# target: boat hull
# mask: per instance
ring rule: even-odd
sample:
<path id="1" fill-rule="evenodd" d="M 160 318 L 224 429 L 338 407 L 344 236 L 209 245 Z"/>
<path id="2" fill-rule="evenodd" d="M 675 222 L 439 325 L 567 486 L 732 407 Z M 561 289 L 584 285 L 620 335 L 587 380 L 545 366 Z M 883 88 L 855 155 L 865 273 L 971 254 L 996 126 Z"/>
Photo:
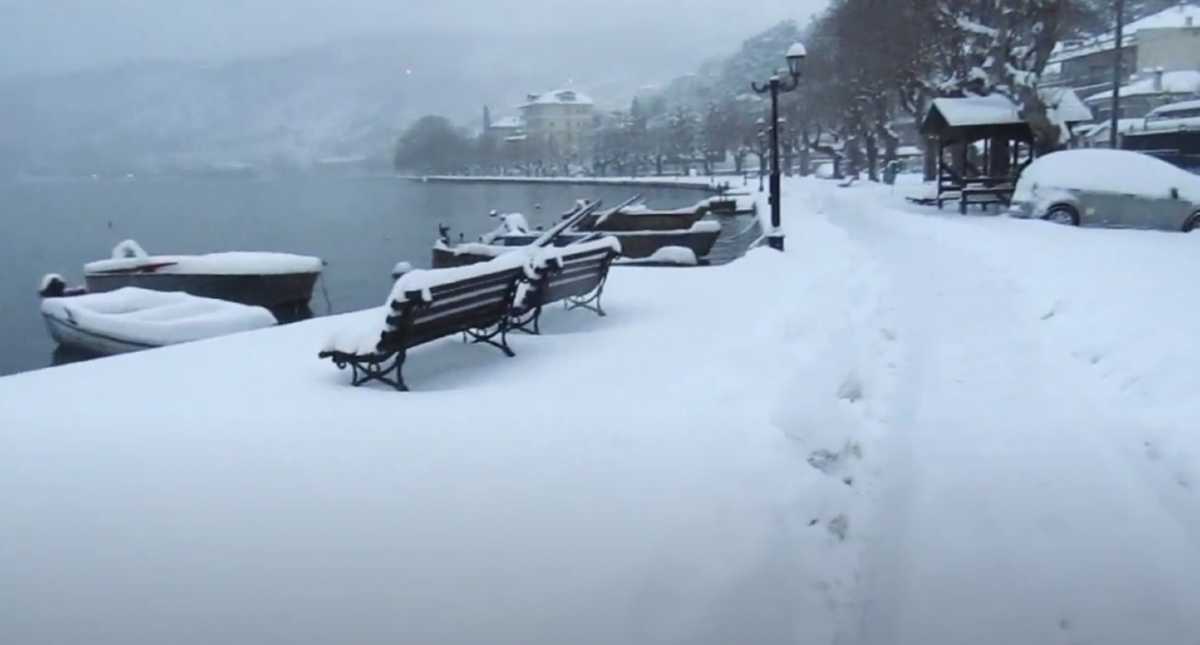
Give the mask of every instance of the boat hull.
<path id="1" fill-rule="evenodd" d="M 43 313 L 44 322 L 51 337 L 61 346 L 93 355 L 105 356 L 151 349 L 159 346 L 129 340 L 78 327 L 69 320 L 60 318 L 51 314 Z"/>
<path id="2" fill-rule="evenodd" d="M 471 265 L 488 261 L 496 256 L 463 252 L 456 253 L 453 249 L 449 249 L 440 247 L 435 247 L 432 251 L 432 261 L 431 266 L 436 269 L 457 267 Z"/>
<path id="3" fill-rule="evenodd" d="M 690 212 L 659 212 L 649 211 L 629 213 L 620 212 L 607 215 L 602 222 L 598 223 L 599 215 L 588 216 L 576 226 L 581 230 L 594 230 L 598 232 L 668 231 L 685 230 L 689 229 L 706 214 L 706 209 L 698 209 Z"/>
<path id="4" fill-rule="evenodd" d="M 219 275 L 139 272 L 116 272 L 112 273 L 90 273 L 85 276 L 87 290 L 92 293 L 103 293 L 126 287 L 136 287 L 160 291 L 186 292 L 192 295 L 266 307 L 272 309 L 305 305 L 310 301 L 319 272 L 276 274 L 241 274 Z"/>
<path id="5" fill-rule="evenodd" d="M 709 254 L 720 234 L 720 230 L 713 231 L 681 231 L 667 232 L 605 233 L 619 240 L 622 248 L 621 257 L 632 259 L 647 259 L 664 247 L 682 247 L 690 249 L 697 258 L 703 258 Z M 435 247 L 432 254 L 432 268 L 445 268 L 468 265 L 491 260 L 496 255 L 465 252 L 455 253 L 453 248 Z M 531 236 L 508 236 L 504 238 L 502 246 L 517 248 L 530 245 L 536 238 Z M 586 234 L 565 234 L 556 239 L 557 246 L 565 245 L 583 238 Z"/>

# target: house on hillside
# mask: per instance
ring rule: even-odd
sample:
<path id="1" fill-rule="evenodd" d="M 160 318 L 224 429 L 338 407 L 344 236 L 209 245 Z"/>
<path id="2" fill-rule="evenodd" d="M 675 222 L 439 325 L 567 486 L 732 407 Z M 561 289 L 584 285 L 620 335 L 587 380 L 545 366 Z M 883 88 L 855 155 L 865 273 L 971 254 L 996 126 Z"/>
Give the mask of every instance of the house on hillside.
<path id="1" fill-rule="evenodd" d="M 485 135 L 497 141 L 508 141 L 511 137 L 523 135 L 524 125 L 520 117 L 514 116 L 502 117 L 492 121 L 485 116 L 485 120 L 484 131 Z"/>
<path id="2" fill-rule="evenodd" d="M 530 146 L 537 149 L 546 161 L 560 161 L 581 160 L 591 153 L 596 125 L 596 112 L 593 100 L 579 91 L 568 89 L 528 95 L 526 103 L 520 107 L 525 136 Z"/>
<path id="3" fill-rule="evenodd" d="M 1122 54 L 1122 79 L 1127 78 L 1139 70 L 1161 70 L 1166 73 L 1188 70 L 1200 70 L 1200 3 L 1182 2 L 1177 5 L 1157 13 L 1133 21 L 1126 26 L 1120 46 Z M 1091 96 L 1100 92 L 1112 90 L 1113 71 L 1117 49 L 1115 33 L 1108 33 L 1092 39 L 1067 41 L 1059 44 L 1046 68 L 1042 81 L 1043 87 L 1064 87 L 1072 89 L 1082 96 Z M 1130 112 L 1122 111 L 1124 116 L 1144 116 L 1145 112 L 1133 114 L 1138 107 L 1137 103 L 1130 105 Z"/>
<path id="4" fill-rule="evenodd" d="M 1191 70 L 1165 71 L 1161 68 L 1131 77 L 1131 82 L 1121 87 L 1120 93 L 1122 118 L 1135 119 L 1143 117 L 1156 108 L 1173 103 L 1195 99 L 1200 99 L 1200 69 Z M 1110 88 L 1086 97 L 1085 102 L 1100 121 L 1108 121 L 1111 117 L 1112 92 Z M 1200 49 L 1200 38 L 1195 45 Z"/>

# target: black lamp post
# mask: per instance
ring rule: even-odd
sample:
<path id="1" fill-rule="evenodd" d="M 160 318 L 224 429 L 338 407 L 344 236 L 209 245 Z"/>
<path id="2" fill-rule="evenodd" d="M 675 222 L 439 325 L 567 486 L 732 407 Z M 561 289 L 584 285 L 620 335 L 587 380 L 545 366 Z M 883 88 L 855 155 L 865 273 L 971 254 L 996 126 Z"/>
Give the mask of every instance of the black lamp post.
<path id="1" fill-rule="evenodd" d="M 803 60 L 807 57 L 804 44 L 796 43 L 785 53 L 790 81 L 785 81 L 777 74 L 769 78 L 765 85 L 760 85 L 756 82 L 752 83 L 753 90 L 760 94 L 770 93 L 771 99 L 771 113 L 770 136 L 771 157 L 770 180 L 771 230 L 767 235 L 768 246 L 780 251 L 784 251 L 784 237 L 781 227 L 781 173 L 780 164 L 778 98 L 779 94 L 793 91 L 798 88 Z"/>
<path id="2" fill-rule="evenodd" d="M 759 168 L 758 177 L 758 192 L 764 192 L 764 177 L 767 165 L 763 160 L 765 154 L 769 147 L 768 135 L 764 119 L 757 119 L 758 130 L 757 134 L 758 144 L 758 164 Z"/>

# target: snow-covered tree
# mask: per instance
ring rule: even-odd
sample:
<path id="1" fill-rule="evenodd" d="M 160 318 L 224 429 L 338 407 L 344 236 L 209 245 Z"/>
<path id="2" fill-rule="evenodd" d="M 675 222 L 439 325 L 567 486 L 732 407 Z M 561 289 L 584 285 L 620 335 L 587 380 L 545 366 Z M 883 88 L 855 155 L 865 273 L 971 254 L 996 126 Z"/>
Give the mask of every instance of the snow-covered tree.
<path id="1" fill-rule="evenodd" d="M 1093 0 L 940 0 L 941 40 L 963 52 L 954 61 L 958 68 L 949 70 L 950 74 L 942 83 L 963 93 L 980 94 L 1000 93 L 1013 100 L 1032 129 L 1035 147 L 1042 152 L 1059 148 L 1066 143 L 1067 128 L 1056 116 L 1056 106 L 1048 103 L 1040 88 L 1042 75 L 1056 45 L 1064 38 L 1076 33 L 1087 24 L 1095 22 L 1098 10 L 1108 4 Z"/>
<path id="2" fill-rule="evenodd" d="M 667 119 L 668 137 L 668 151 L 670 156 L 683 171 L 687 172 L 696 155 L 697 145 L 699 141 L 699 119 L 695 113 L 684 107 L 678 107 L 669 114 Z"/>

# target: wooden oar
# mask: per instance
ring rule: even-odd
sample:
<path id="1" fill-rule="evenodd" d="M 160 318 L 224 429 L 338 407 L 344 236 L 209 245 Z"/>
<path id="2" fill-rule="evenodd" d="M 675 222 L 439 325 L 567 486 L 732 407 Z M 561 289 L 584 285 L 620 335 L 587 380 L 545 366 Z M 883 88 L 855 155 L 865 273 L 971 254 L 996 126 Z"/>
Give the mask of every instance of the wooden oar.
<path id="1" fill-rule="evenodd" d="M 597 201 L 589 204 L 553 226 L 532 242 L 531 246 L 538 247 L 545 247 L 552 243 L 559 235 L 573 226 L 584 217 L 590 214 L 600 206 L 601 202 Z"/>

